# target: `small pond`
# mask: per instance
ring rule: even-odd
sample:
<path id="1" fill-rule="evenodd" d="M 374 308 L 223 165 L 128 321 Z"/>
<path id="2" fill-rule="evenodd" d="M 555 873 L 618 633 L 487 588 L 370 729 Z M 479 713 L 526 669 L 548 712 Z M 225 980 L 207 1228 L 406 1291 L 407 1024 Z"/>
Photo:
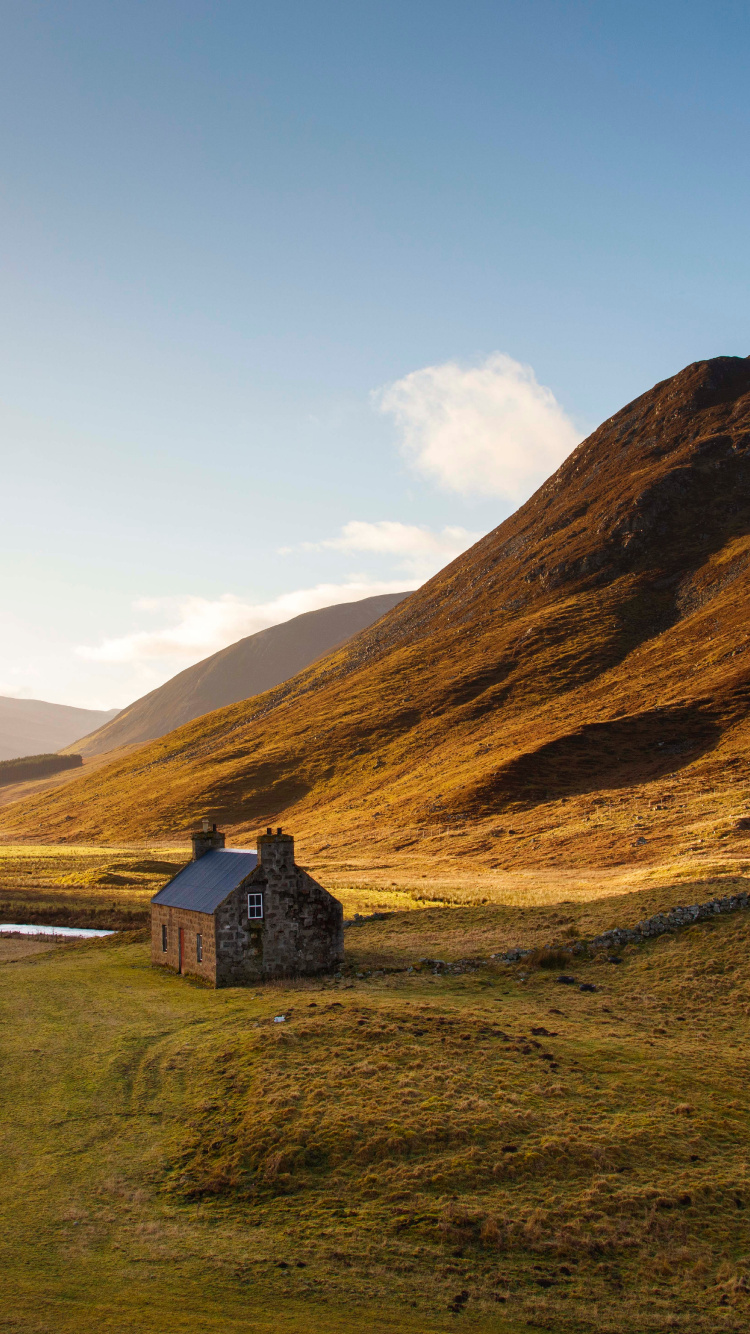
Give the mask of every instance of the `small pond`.
<path id="1" fill-rule="evenodd" d="M 88 929 L 60 926 L 54 926 L 34 924 L 20 924 L 0 923 L 0 933 L 7 934 L 34 935 L 46 935 L 58 937 L 77 938 L 100 937 L 108 936 L 116 933 L 110 930 Z"/>

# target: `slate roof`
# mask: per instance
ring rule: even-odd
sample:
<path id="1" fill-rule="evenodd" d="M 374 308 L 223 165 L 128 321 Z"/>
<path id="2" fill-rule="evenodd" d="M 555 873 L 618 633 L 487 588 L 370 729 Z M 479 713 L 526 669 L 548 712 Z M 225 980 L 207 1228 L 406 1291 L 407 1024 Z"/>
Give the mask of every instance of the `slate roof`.
<path id="1" fill-rule="evenodd" d="M 253 850 L 231 849 L 212 849 L 197 860 L 190 863 L 153 897 L 151 902 L 208 914 L 213 913 L 228 895 L 233 890 L 254 870 L 258 862 L 257 852 Z"/>

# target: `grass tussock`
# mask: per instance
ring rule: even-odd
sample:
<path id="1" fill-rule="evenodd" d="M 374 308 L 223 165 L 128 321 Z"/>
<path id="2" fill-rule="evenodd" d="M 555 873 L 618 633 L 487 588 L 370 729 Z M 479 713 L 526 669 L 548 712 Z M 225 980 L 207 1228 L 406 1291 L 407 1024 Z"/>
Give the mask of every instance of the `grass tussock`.
<path id="1" fill-rule="evenodd" d="M 574 963 L 574 957 L 570 952 L 561 948 L 549 947 L 543 947 L 533 950 L 524 960 L 524 964 L 528 967 L 555 970 L 564 970 L 572 967 Z"/>

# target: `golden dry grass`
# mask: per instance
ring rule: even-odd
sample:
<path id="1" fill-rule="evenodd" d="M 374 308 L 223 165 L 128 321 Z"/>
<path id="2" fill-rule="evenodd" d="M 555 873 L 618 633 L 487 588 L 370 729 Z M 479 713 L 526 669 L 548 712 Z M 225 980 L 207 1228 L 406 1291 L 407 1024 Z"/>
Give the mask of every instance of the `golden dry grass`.
<path id="1" fill-rule="evenodd" d="M 0 916 L 2 921 L 109 929 L 130 929 L 148 924 L 150 897 L 189 860 L 185 851 L 171 848 L 81 847 L 70 848 L 31 844 L 0 847 Z"/>

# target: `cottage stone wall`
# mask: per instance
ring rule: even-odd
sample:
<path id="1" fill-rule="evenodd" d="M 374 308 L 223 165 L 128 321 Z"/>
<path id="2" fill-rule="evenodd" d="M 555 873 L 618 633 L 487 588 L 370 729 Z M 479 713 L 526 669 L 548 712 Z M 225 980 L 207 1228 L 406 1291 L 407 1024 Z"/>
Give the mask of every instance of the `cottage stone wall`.
<path id="1" fill-rule="evenodd" d="M 179 929 L 184 929 L 182 972 L 202 977 L 211 983 L 216 985 L 216 940 L 214 919 L 212 915 L 152 903 L 151 962 L 179 971 Z M 196 935 L 200 933 L 202 937 L 202 963 L 197 961 Z M 168 947 L 166 953 L 162 949 L 162 925 L 167 925 Z"/>
<path id="2" fill-rule="evenodd" d="M 330 971 L 344 959 L 343 905 L 294 862 L 294 839 L 289 835 L 269 831 L 258 839 L 258 865 L 243 882 L 228 894 L 212 915 L 152 903 L 152 963 L 179 970 L 179 928 L 184 930 L 183 972 L 201 976 L 217 987 L 249 985 L 268 979 Z M 260 920 L 248 917 L 248 893 L 262 893 L 264 914 Z M 202 934 L 203 960 L 199 964 L 196 957 L 196 933 Z M 168 950 L 162 952 L 161 925 L 168 925 Z"/>
<path id="3" fill-rule="evenodd" d="M 238 889 L 233 891 L 216 911 L 217 986 L 242 985 L 272 978 L 329 971 L 342 960 L 344 949 L 342 905 L 294 862 L 294 841 L 291 835 L 269 832 L 258 839 L 259 864 Z M 261 920 L 248 919 L 248 896 L 250 892 L 263 894 L 264 916 Z"/>

